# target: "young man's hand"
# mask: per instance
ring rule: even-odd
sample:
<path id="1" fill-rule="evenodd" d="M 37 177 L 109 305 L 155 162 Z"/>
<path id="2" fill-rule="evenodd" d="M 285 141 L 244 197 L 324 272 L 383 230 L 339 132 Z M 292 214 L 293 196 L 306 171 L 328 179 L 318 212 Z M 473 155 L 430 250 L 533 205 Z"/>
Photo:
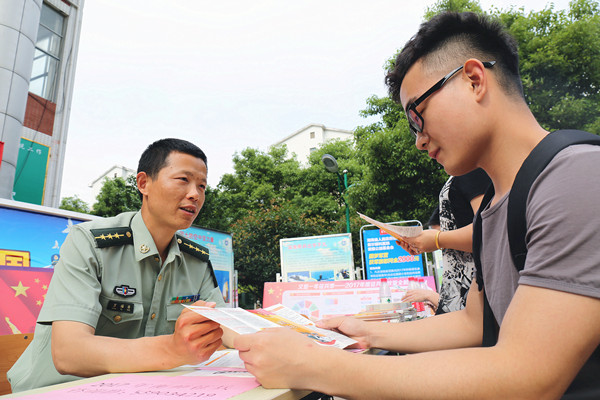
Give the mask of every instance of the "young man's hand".
<path id="1" fill-rule="evenodd" d="M 304 335 L 289 328 L 282 327 L 280 328 L 268 328 L 257 333 L 240 335 L 235 338 L 234 344 L 248 371 L 253 374 L 262 385 L 267 388 L 310 388 L 314 380 L 310 377 L 315 374 L 319 368 L 314 361 L 321 359 L 320 352 L 332 350 L 339 350 L 323 347 Z"/>
<path id="2" fill-rule="evenodd" d="M 364 321 L 350 317 L 336 317 L 334 318 L 321 320 L 316 323 L 319 328 L 334 330 L 340 332 L 345 335 L 350 337 L 358 342 L 358 343 L 348 347 L 354 347 L 367 349 L 372 347 L 369 330 L 368 329 L 369 325 Z"/>

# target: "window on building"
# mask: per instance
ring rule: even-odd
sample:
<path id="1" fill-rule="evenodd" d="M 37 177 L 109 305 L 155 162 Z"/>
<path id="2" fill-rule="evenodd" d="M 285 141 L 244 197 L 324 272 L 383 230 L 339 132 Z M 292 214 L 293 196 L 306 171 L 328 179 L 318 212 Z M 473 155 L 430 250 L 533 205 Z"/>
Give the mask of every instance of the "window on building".
<path id="1" fill-rule="evenodd" d="M 316 147 L 312 147 L 311 149 L 310 147 L 310 153 L 312 153 L 318 149 Z"/>
<path id="2" fill-rule="evenodd" d="M 315 137 L 315 132 L 310 132 L 310 139 L 314 139 Z"/>
<path id="3" fill-rule="evenodd" d="M 40 24 L 36 41 L 32 72 L 30 83 L 29 91 L 51 101 L 55 101 L 57 80 L 63 36 L 65 17 L 57 11 L 43 2 L 41 13 Z"/>

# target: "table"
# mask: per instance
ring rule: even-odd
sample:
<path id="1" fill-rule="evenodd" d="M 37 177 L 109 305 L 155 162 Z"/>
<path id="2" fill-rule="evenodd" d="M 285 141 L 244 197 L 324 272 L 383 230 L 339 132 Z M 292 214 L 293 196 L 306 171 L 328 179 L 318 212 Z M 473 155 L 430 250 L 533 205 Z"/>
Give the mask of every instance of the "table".
<path id="1" fill-rule="evenodd" d="M 253 389 L 235 396 L 230 399 L 235 400 L 299 400 L 306 397 L 312 400 L 320 399 L 323 395 L 309 390 L 275 389 L 267 389 L 260 386 Z M 0 396 L 0 399 L 17 398 L 27 395 L 45 393 L 54 390 L 67 388 L 120 376 L 126 374 L 107 374 L 94 377 L 58 384 L 7 395 Z M 179 367 L 172 370 L 153 372 L 135 373 L 140 374 L 166 376 L 173 376 L 182 375 L 194 371 L 193 367 Z"/>

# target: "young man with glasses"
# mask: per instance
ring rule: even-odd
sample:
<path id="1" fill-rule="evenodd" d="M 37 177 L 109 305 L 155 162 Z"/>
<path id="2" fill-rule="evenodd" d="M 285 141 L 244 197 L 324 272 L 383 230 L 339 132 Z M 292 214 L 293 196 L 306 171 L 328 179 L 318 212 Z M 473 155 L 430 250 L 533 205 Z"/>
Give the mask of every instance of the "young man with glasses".
<path id="1" fill-rule="evenodd" d="M 318 346 L 286 329 L 266 331 L 237 338 L 235 343 L 249 370 L 267 387 L 307 388 L 347 398 L 503 398 L 558 398 L 565 392 L 581 370 L 589 373 L 592 388 L 598 384 L 598 366 L 581 369 L 600 343 L 600 251 L 596 238 L 600 219 L 600 179 L 588 177 L 600 165 L 600 147 L 587 145 L 571 146 L 557 154 L 531 188 L 527 205 L 528 252 L 525 267 L 519 275 L 512 262 L 506 231 L 507 197 L 520 166 L 532 150 L 548 133 L 538 124 L 524 100 L 518 68 L 518 50 L 515 42 L 498 23 L 472 13 L 444 13 L 424 24 L 398 56 L 394 68 L 386 77 L 391 96 L 406 109 L 417 147 L 443 166 L 450 175 L 462 175 L 479 167 L 485 170 L 493 182 L 495 197 L 482 215 L 483 241 L 481 255 L 486 294 L 499 326 L 499 340 L 493 347 L 482 347 L 484 308 L 484 293 L 475 286 L 469 291 L 466 309 L 423 320 L 399 324 L 366 322 L 347 317 L 321 321 L 319 326 L 338 330 L 358 340 L 360 345 L 414 354 L 398 357 L 360 355 Z"/>

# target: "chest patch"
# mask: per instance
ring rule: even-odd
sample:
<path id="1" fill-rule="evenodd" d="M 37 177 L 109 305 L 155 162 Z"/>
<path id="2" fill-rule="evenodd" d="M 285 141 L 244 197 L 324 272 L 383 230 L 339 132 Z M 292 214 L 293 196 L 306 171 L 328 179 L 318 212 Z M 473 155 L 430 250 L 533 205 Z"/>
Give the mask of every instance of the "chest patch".
<path id="1" fill-rule="evenodd" d="M 116 294 L 123 297 L 130 297 L 135 295 L 136 293 L 136 289 L 128 286 L 129 285 L 121 285 L 119 286 L 115 286 L 114 290 L 113 290 L 115 294 Z"/>
<path id="2" fill-rule="evenodd" d="M 134 303 L 124 302 L 111 301 L 110 300 L 107 305 L 107 310 L 120 312 L 127 313 L 133 313 L 134 309 Z"/>

